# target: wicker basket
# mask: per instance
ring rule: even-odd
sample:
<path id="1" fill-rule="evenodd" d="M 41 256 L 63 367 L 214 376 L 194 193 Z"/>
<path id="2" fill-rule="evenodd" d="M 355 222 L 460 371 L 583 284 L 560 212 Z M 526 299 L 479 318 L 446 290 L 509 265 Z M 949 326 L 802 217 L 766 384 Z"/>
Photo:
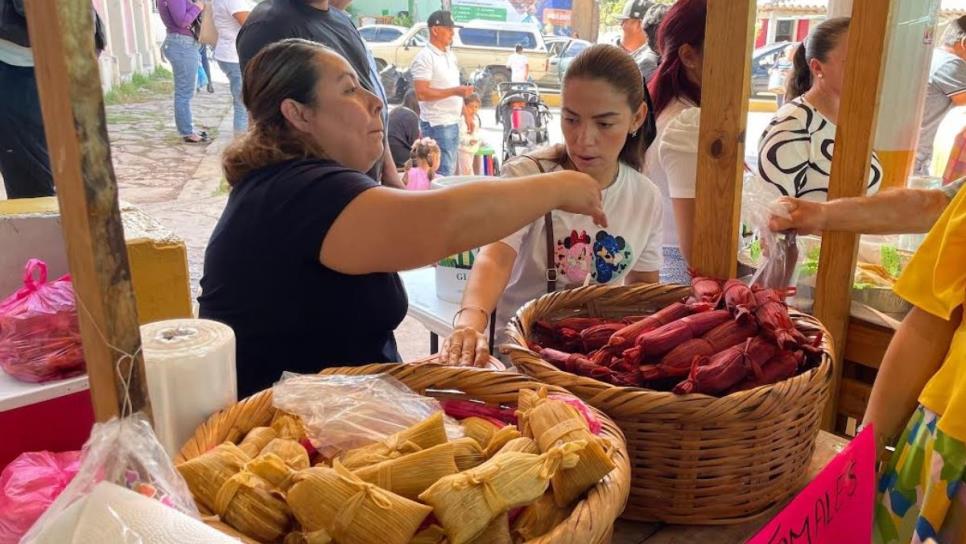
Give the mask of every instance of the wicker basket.
<path id="1" fill-rule="evenodd" d="M 526 339 L 533 323 L 539 319 L 584 315 L 616 318 L 653 312 L 688 295 L 688 287 L 655 284 L 626 287 L 593 286 L 549 294 L 525 305 L 507 327 L 509 343 L 503 347 L 519 370 L 547 383 L 563 387 L 607 414 L 623 429 L 632 457 L 632 490 L 624 518 L 684 524 L 732 524 L 754 519 L 795 492 L 803 482 L 813 451 L 823 409 L 829 399 L 832 365 L 830 335 L 825 331 L 823 349 L 825 353 L 818 367 L 783 382 L 744 391 L 721 398 L 697 394 L 683 396 L 634 387 L 621 387 L 560 371 L 527 348 Z M 815 318 L 795 313 L 791 317 L 802 331 L 825 330 Z"/>
<path id="2" fill-rule="evenodd" d="M 363 375 L 384 373 L 392 376 L 417 392 L 439 398 L 453 398 L 482 401 L 494 405 L 510 405 L 516 403 L 519 390 L 545 386 L 535 380 L 521 374 L 463 367 L 453 367 L 430 363 L 406 364 L 376 364 L 359 367 L 327 369 L 323 374 Z M 532 544 L 566 543 L 579 544 L 605 544 L 611 541 L 614 522 L 623 510 L 627 500 L 630 484 L 630 469 L 627 450 L 623 435 L 618 427 L 604 414 L 597 412 L 602 424 L 601 435 L 610 439 L 616 446 L 613 454 L 617 467 L 594 488 L 575 506 L 569 518 L 550 533 L 528 542 Z M 197 456 L 226 440 L 237 442 L 252 428 L 269 423 L 274 413 L 271 390 L 265 390 L 213 415 L 197 429 L 194 435 L 184 446 L 175 460 L 176 464 Z M 226 525 L 214 522 L 213 526 L 234 536 L 242 536 Z M 548 386 L 549 391 L 566 392 L 559 388 Z M 246 537 L 244 542 L 254 542 Z"/>

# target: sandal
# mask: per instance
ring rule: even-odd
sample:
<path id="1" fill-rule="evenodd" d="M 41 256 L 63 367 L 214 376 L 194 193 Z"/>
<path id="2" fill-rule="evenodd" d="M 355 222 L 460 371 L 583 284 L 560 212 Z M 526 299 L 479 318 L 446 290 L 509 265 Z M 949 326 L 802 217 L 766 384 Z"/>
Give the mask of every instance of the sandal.
<path id="1" fill-rule="evenodd" d="M 188 136 L 183 136 L 183 141 L 186 143 L 197 144 L 208 143 L 210 140 L 207 133 L 204 131 Z"/>

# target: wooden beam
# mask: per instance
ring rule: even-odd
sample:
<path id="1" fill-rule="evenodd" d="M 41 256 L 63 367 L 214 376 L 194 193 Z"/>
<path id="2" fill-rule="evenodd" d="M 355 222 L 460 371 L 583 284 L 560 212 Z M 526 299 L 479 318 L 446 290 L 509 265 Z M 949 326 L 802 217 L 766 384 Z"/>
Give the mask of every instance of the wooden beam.
<path id="1" fill-rule="evenodd" d="M 51 166 L 56 186 L 69 266 L 77 299 L 80 327 L 96 419 L 103 421 L 121 412 L 126 393 L 124 383 L 130 375 L 129 392 L 133 410 L 141 410 L 151 416 L 140 345 L 139 327 L 118 203 L 117 188 L 111 158 L 99 72 L 94 51 L 92 6 L 89 0 L 25 1 Z M 123 354 L 133 354 L 133 358 L 122 358 Z M 122 359 L 117 372 L 114 365 Z"/>
<path id="2" fill-rule="evenodd" d="M 890 25 L 891 3 L 878 0 L 855 0 L 849 34 L 844 86 L 841 100 L 828 194 L 828 200 L 865 195 L 871 158 Z M 834 339 L 835 351 L 831 397 L 823 418 L 823 427 L 829 431 L 834 427 L 842 375 L 842 363 L 846 343 L 851 301 L 851 287 L 853 280 L 858 238 L 854 233 L 826 232 L 823 236 L 816 288 L 815 315 L 828 329 Z"/>
<path id="3" fill-rule="evenodd" d="M 702 91 L 697 173 L 694 231 L 690 265 L 701 274 L 724 278 L 735 277 L 741 197 L 744 167 L 744 146 L 749 94 L 751 60 L 756 4 L 755 0 L 708 1 L 703 57 Z"/>

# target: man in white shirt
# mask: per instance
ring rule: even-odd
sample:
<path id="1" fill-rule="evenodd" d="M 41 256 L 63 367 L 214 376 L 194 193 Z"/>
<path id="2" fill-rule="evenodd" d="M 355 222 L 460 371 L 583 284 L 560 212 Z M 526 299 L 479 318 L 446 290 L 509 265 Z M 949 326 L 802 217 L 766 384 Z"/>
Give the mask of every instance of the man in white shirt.
<path id="1" fill-rule="evenodd" d="M 522 54 L 523 50 L 523 46 L 519 44 L 515 48 L 515 53 L 511 54 L 508 58 L 506 66 L 511 69 L 511 82 L 528 82 L 529 72 L 528 58 Z"/>
<path id="2" fill-rule="evenodd" d="M 441 161 L 437 173 L 443 176 L 452 175 L 455 169 L 459 144 L 459 120 L 463 105 L 463 99 L 474 92 L 474 87 L 460 85 L 460 72 L 456 57 L 450 48 L 453 40 L 455 26 L 450 11 L 436 11 L 429 16 L 427 23 L 430 35 L 429 43 L 412 61 L 411 68 L 414 90 L 420 105 L 420 128 L 423 136 L 433 138 L 441 149 Z"/>

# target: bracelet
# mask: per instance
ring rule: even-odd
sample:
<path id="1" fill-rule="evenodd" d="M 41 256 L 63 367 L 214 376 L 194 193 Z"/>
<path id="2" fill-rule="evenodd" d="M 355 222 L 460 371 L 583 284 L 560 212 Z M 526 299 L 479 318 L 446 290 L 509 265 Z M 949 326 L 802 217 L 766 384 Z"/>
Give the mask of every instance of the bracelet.
<path id="1" fill-rule="evenodd" d="M 490 317 L 490 313 L 481 307 L 475 306 L 466 306 L 460 308 L 455 314 L 453 318 L 452 324 L 452 328 L 455 329 L 456 327 L 456 322 L 459 317 L 461 313 L 467 310 L 475 310 L 480 312 L 484 315 L 485 319 L 483 327 L 484 331 L 489 324 Z"/>

